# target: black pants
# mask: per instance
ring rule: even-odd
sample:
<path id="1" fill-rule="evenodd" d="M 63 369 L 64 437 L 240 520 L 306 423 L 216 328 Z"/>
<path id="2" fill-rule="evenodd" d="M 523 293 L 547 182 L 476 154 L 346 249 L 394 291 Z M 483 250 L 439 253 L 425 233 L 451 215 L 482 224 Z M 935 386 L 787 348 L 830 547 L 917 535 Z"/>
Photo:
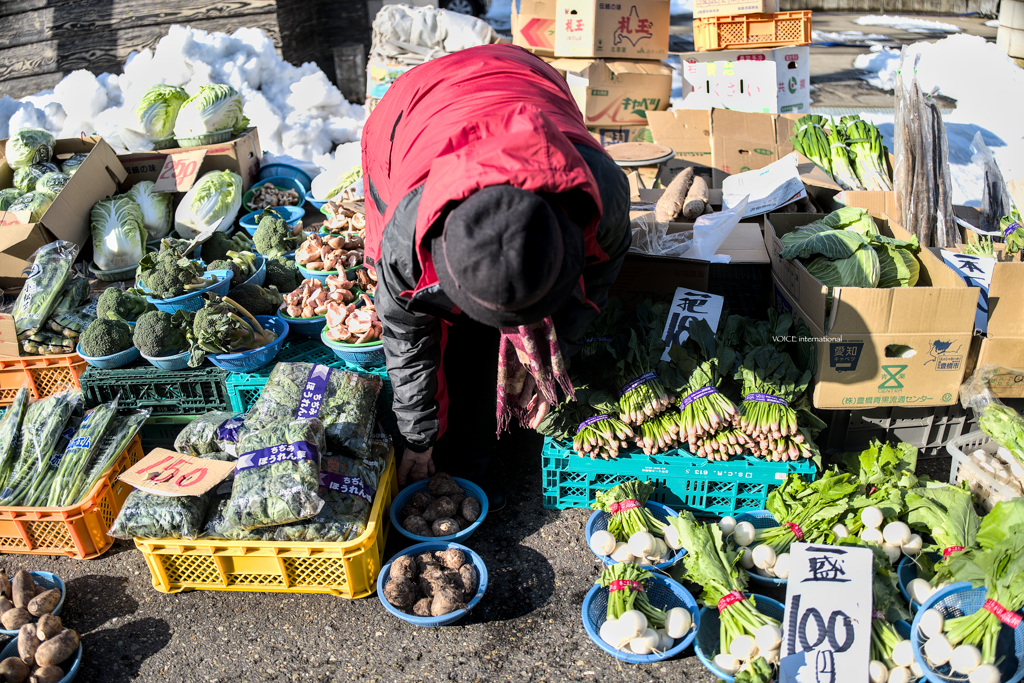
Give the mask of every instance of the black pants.
<path id="1" fill-rule="evenodd" d="M 449 327 L 443 355 L 443 368 L 447 386 L 448 405 L 446 430 L 434 446 L 433 459 L 437 471 L 468 479 L 479 485 L 485 479 L 497 445 L 496 426 L 496 391 L 499 331 L 475 321 L 462 314 L 455 323 Z"/>

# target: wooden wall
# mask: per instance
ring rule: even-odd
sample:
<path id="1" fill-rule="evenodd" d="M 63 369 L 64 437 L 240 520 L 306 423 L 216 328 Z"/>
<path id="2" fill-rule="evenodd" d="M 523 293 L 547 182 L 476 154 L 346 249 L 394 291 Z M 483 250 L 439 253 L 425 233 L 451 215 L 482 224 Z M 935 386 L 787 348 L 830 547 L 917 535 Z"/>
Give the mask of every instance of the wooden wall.
<path id="1" fill-rule="evenodd" d="M 260 28 L 266 32 L 284 58 L 294 63 L 316 61 L 333 82 L 335 76 L 332 47 L 347 42 L 369 43 L 369 30 L 365 2 L 353 0 L 0 0 L 0 95 L 24 96 L 55 85 L 65 74 L 77 69 L 87 69 L 97 74 L 104 72 L 120 73 L 125 59 L 130 52 L 154 47 L 174 23 L 210 31 L 232 32 L 241 27 Z"/>

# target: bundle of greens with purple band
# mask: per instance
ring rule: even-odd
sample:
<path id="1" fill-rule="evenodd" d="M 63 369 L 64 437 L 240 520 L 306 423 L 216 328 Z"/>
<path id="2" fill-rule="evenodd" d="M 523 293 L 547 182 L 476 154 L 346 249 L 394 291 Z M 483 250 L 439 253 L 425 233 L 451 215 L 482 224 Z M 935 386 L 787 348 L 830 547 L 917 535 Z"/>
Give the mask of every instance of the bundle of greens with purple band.
<path id="1" fill-rule="evenodd" d="M 748 448 L 753 454 L 773 461 L 792 460 L 814 457 L 818 452 L 807 432 L 798 425 L 797 410 L 793 404 L 803 399 L 812 374 L 810 370 L 799 372 L 788 354 L 781 353 L 773 346 L 765 345 L 748 352 L 735 378 L 742 381 L 744 400 L 740 408 L 739 428 L 748 438 Z"/>

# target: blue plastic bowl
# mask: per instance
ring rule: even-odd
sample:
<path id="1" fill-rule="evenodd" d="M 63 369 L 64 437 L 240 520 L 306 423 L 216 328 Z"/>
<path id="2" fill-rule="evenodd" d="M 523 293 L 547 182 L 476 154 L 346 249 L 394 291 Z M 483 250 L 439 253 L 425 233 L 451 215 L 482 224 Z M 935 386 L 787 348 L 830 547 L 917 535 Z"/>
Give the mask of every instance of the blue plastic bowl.
<path id="1" fill-rule="evenodd" d="M 910 637 L 915 659 L 924 673 L 924 677 L 932 683 L 962 683 L 967 677 L 953 672 L 948 664 L 936 669 L 931 666 L 924 654 L 923 648 L 927 640 L 920 632 L 920 620 L 926 611 L 933 608 L 939 611 L 946 620 L 956 617 L 971 615 L 982 607 L 986 600 L 986 588 L 973 588 L 970 582 L 960 582 L 948 586 L 935 592 L 922 606 L 915 616 L 911 629 Z M 1002 678 L 1002 683 L 1017 683 L 1024 679 L 1024 621 L 1014 631 L 1014 649 L 1017 660 L 1017 668 L 1010 678 Z"/>
<path id="2" fill-rule="evenodd" d="M 918 566 L 914 557 L 904 556 L 900 561 L 897 567 L 897 572 L 898 586 L 902 594 L 910 606 L 912 613 L 916 614 L 920 607 L 920 604 L 911 599 L 910 595 L 907 589 L 908 584 L 918 577 Z M 936 553 L 931 554 L 933 561 L 939 561 L 940 555 Z"/>
<path id="3" fill-rule="evenodd" d="M 300 223 L 306 211 L 300 207 L 284 206 L 282 207 L 274 207 L 273 210 L 277 211 L 289 226 L 294 227 Z M 250 237 L 254 236 L 258 226 L 258 217 L 263 213 L 263 209 L 252 211 L 244 215 L 239 221 L 240 226 L 248 233 Z"/>
<path id="4" fill-rule="evenodd" d="M 595 511 L 589 518 L 584 531 L 588 547 L 590 547 L 589 539 L 597 531 L 606 530 L 610 514 L 600 511 Z M 664 522 L 670 517 L 675 517 L 679 514 L 666 505 L 650 501 L 645 505 L 659 521 Z M 686 555 L 686 549 L 681 549 L 668 561 L 653 566 L 658 569 L 666 569 L 676 564 Z M 605 565 L 617 564 L 614 560 L 607 556 L 598 556 Z"/>
<path id="5" fill-rule="evenodd" d="M 150 357 L 143 354 L 142 357 L 155 367 L 163 370 L 176 371 L 185 369 L 190 359 L 190 352 L 186 351 L 177 354 L 159 357 Z"/>
<path id="6" fill-rule="evenodd" d="M 242 284 L 250 284 L 258 286 L 262 286 L 264 284 L 266 276 L 266 257 L 256 254 L 258 265 L 256 271 Z"/>
<path id="7" fill-rule="evenodd" d="M 467 547 L 453 542 L 438 541 L 418 543 L 397 554 L 382 567 L 377 579 L 378 598 L 385 609 L 397 617 L 416 626 L 429 627 L 445 626 L 457 622 L 479 603 L 487 589 L 488 577 L 486 566 L 478 554 Z M 390 567 L 396 558 L 406 555 L 414 555 L 426 552 L 444 551 L 450 548 L 456 548 L 464 552 L 478 572 L 478 587 L 475 596 L 471 599 L 466 608 L 438 617 L 420 617 L 406 613 L 391 605 L 384 595 L 384 590 L 390 579 Z"/>
<path id="8" fill-rule="evenodd" d="M 779 525 L 772 514 L 765 510 L 760 510 L 735 515 L 737 524 L 741 522 L 749 522 L 757 529 L 764 529 L 778 527 Z M 765 587 L 783 586 L 787 585 L 788 580 L 762 576 L 753 571 L 744 568 L 751 582 L 757 585 Z M 749 550 L 751 551 L 757 544 L 750 545 Z"/>
<path id="9" fill-rule="evenodd" d="M 65 668 L 66 673 L 59 683 L 70 683 L 75 680 L 80 666 L 83 654 L 83 648 L 81 642 L 74 656 L 69 659 L 70 665 Z M 4 648 L 0 653 L 0 661 L 12 657 L 19 657 L 17 648 L 18 644 L 18 632 L 14 632 L 15 636 Z"/>
<path id="10" fill-rule="evenodd" d="M 298 203 L 293 206 L 301 207 L 305 202 L 305 194 L 307 190 L 300 182 L 292 178 L 281 176 L 273 176 L 275 177 L 262 178 L 247 191 L 243 197 L 243 208 L 247 211 L 253 211 L 255 207 L 251 207 L 248 202 L 254 194 L 256 189 L 268 183 L 279 189 L 286 190 L 294 190 L 298 196 Z"/>
<path id="11" fill-rule="evenodd" d="M 720 638 L 720 619 L 717 607 L 704 607 L 701 611 L 694 649 L 701 663 L 712 673 L 728 683 L 734 683 L 735 678 L 724 673 L 713 664 L 714 657 L 719 654 Z M 785 610 L 782 604 L 764 596 L 748 593 L 746 597 L 755 599 L 757 609 L 761 614 L 775 619 L 782 624 Z"/>
<path id="12" fill-rule="evenodd" d="M 325 327 L 326 316 L 318 316 L 311 318 L 293 318 L 278 311 L 277 316 L 282 319 L 289 325 L 290 331 L 301 336 L 314 338 L 320 334 Z"/>
<path id="13" fill-rule="evenodd" d="M 410 497 L 417 492 L 427 488 L 430 480 L 425 480 L 409 485 L 394 498 L 390 510 L 390 516 L 392 527 L 398 530 L 405 537 L 418 542 L 429 542 L 433 541 L 442 542 L 463 542 L 472 535 L 485 519 L 489 509 L 487 496 L 479 486 L 465 479 L 454 477 L 453 479 L 462 487 L 468 497 L 474 497 L 480 502 L 481 510 L 478 519 L 465 529 L 456 534 L 442 537 L 425 537 L 413 534 L 405 529 L 399 522 L 398 515 Z"/>
<path id="14" fill-rule="evenodd" d="M 120 368 L 138 359 L 141 355 L 139 349 L 134 346 L 124 351 L 114 354 L 106 356 L 96 357 L 87 356 L 82 350 L 80 341 L 76 347 L 76 353 L 91 365 L 101 369 L 113 369 Z"/>
<path id="15" fill-rule="evenodd" d="M 327 329 L 325 325 L 321 332 L 321 341 L 339 357 L 349 363 L 365 368 L 379 367 L 386 362 L 382 341 L 359 344 L 350 344 L 329 340 L 326 336 Z"/>
<path id="16" fill-rule="evenodd" d="M 321 200 L 315 199 L 311 190 L 306 192 L 305 198 L 306 202 L 312 206 L 319 211 L 323 206 L 327 204 L 329 200 Z"/>
<path id="17" fill-rule="evenodd" d="M 30 573 L 36 586 L 41 586 L 48 590 L 58 588 L 61 592 L 61 597 L 56 607 L 51 613 L 55 616 L 59 616 L 62 610 L 66 594 L 65 586 L 62 580 L 56 575 L 50 572 L 38 571 L 31 571 Z M 17 636 L 20 630 L 8 630 L 0 627 L 0 634 L 8 636 Z M 0 660 L 5 659 L 8 655 L 5 654 Z"/>
<path id="18" fill-rule="evenodd" d="M 232 275 L 231 270 L 212 270 L 205 273 L 215 277 L 217 281 L 203 289 L 180 296 L 166 299 L 159 299 L 147 296 L 147 301 L 154 305 L 157 309 L 172 314 L 179 310 L 195 312 L 201 309 L 204 304 L 203 294 L 211 293 L 223 296 L 229 292 Z M 148 289 L 140 283 L 140 287 L 144 292 Z"/>
<path id="19" fill-rule="evenodd" d="M 647 581 L 647 598 L 653 607 L 666 610 L 676 607 L 684 607 L 690 612 L 693 624 L 690 631 L 682 638 L 677 640 L 673 647 L 663 652 L 649 655 L 639 655 L 616 649 L 600 638 L 600 627 L 607 619 L 607 609 L 608 589 L 597 585 L 593 586 L 585 596 L 582 607 L 582 621 L 587 634 L 596 645 L 609 654 L 622 661 L 634 664 L 647 664 L 665 660 L 674 657 L 686 649 L 694 640 L 698 631 L 701 615 L 698 604 L 691 594 L 679 583 L 664 575 L 654 573 Z"/>
<path id="20" fill-rule="evenodd" d="M 311 187 L 312 179 L 305 171 L 293 165 L 281 163 L 270 163 L 260 167 L 259 178 L 260 183 L 282 177 L 292 179 L 300 183 L 303 187 L 305 192 L 309 191 Z"/>
<path id="21" fill-rule="evenodd" d="M 206 356 L 214 365 L 229 372 L 242 373 L 253 372 L 269 364 L 276 357 L 289 333 L 289 324 L 276 316 L 260 316 L 255 317 L 262 327 L 269 329 L 277 333 L 277 339 L 269 344 L 260 348 L 237 353 L 223 354 L 210 354 Z"/>
<path id="22" fill-rule="evenodd" d="M 327 278 L 331 275 L 340 275 L 340 272 L 336 270 L 330 271 L 318 271 L 310 270 L 301 265 L 296 264 L 304 279 L 313 279 L 318 280 L 322 283 L 326 284 Z"/>

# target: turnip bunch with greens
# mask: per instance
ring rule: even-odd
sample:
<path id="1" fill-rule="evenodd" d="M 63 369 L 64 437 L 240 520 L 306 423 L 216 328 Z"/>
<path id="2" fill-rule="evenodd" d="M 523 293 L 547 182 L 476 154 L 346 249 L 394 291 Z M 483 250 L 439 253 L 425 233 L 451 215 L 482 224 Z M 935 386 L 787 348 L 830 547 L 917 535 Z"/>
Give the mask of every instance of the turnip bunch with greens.
<path id="1" fill-rule="evenodd" d="M 675 645 L 675 640 L 686 636 L 693 626 L 691 613 L 681 606 L 665 610 L 653 606 L 647 596 L 646 588 L 653 574 L 632 564 L 619 563 L 607 567 L 596 582 L 598 586 L 608 589 L 606 620 L 600 625 L 600 637 L 607 643 L 616 649 L 644 655 L 667 651 Z"/>
<path id="2" fill-rule="evenodd" d="M 614 338 L 610 346 L 611 354 L 616 361 L 618 409 L 620 419 L 628 425 L 640 425 L 665 411 L 675 400 L 664 384 L 657 371 L 665 346 L 661 336 L 668 313 L 668 305 L 663 303 L 654 304 L 646 301 L 635 309 L 639 325 L 623 331 Z"/>
<path id="3" fill-rule="evenodd" d="M 928 555 L 922 555 L 918 561 L 918 577 L 922 582 L 907 588 L 916 602 L 923 603 L 930 595 L 933 590 L 928 584 L 929 578 L 934 585 L 952 582 L 950 571 L 950 559 L 960 552 L 976 548 L 981 521 L 975 510 L 968 482 L 960 486 L 944 484 L 915 488 L 906 493 L 907 522 L 911 527 L 928 535 L 934 541 L 924 548 L 928 551 L 941 554 L 941 561 L 933 564 Z"/>
<path id="4" fill-rule="evenodd" d="M 628 542 L 633 535 L 642 532 L 665 537 L 665 525 L 656 518 L 646 506 L 651 495 L 656 491 L 652 484 L 634 479 L 596 493 L 595 500 L 589 507 L 610 515 L 606 529 L 620 542 Z"/>

